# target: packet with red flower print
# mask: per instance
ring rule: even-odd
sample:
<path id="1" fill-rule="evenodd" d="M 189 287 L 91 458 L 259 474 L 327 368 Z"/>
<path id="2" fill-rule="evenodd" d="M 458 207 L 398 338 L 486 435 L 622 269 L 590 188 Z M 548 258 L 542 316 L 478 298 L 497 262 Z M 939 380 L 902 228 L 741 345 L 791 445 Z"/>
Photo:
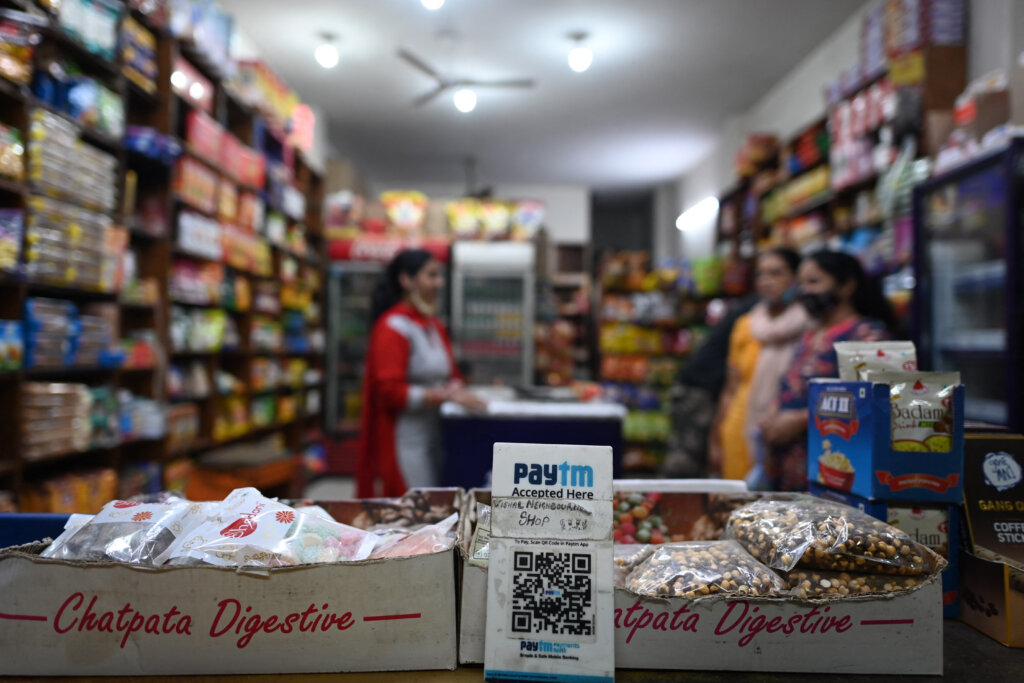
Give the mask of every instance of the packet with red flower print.
<path id="1" fill-rule="evenodd" d="M 192 502 L 179 498 L 170 498 L 163 503 L 142 503 L 134 501 L 117 500 L 108 502 L 98 514 L 81 526 L 65 542 L 52 544 L 42 555 L 56 559 L 73 560 L 115 561 L 138 564 L 153 564 L 158 556 L 166 551 L 177 538 L 187 533 L 206 519 L 206 504 Z"/>
<path id="2" fill-rule="evenodd" d="M 372 534 L 325 518 L 313 512 L 299 510 L 263 496 L 254 487 L 235 490 L 210 511 L 208 520 L 176 540 L 157 560 L 157 564 L 206 564 L 222 566 L 276 567 L 304 564 L 355 561 L 366 559 L 376 545 L 376 537 Z"/>

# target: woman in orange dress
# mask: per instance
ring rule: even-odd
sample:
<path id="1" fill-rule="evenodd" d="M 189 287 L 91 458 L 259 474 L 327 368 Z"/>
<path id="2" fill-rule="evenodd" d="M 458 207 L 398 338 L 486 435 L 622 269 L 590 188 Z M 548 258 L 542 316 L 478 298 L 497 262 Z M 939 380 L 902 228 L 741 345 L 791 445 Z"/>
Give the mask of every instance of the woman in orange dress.
<path id="1" fill-rule="evenodd" d="M 727 382 L 720 401 L 709 450 L 712 472 L 727 479 L 744 479 L 754 464 L 756 425 L 772 411 L 777 397 L 781 374 L 788 368 L 796 344 L 810 322 L 803 307 L 795 301 L 796 272 L 801 259 L 797 253 L 788 249 L 776 248 L 760 254 L 756 271 L 756 288 L 761 300 L 752 310 L 738 320 L 730 338 Z"/>

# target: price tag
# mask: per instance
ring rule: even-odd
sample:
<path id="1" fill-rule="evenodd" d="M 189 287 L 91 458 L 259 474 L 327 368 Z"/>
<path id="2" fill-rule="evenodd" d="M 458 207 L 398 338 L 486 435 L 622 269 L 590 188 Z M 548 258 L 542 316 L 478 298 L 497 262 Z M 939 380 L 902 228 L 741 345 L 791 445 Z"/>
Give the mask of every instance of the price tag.
<path id="1" fill-rule="evenodd" d="M 485 668 L 486 680 L 563 681 L 613 681 L 614 675 L 612 520 L 612 452 L 610 447 L 497 443 L 494 447 Z"/>

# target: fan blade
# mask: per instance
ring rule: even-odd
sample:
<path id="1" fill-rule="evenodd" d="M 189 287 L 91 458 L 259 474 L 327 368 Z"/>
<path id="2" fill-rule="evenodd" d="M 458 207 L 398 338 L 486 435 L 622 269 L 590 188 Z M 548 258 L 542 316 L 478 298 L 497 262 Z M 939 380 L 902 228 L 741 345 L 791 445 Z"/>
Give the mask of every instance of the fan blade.
<path id="1" fill-rule="evenodd" d="M 422 107 L 443 93 L 447 86 L 442 84 L 434 89 L 415 99 L 413 103 L 414 107 Z"/>
<path id="2" fill-rule="evenodd" d="M 510 79 L 506 80 L 468 80 L 460 81 L 458 85 L 463 85 L 469 87 L 496 87 L 519 88 L 531 88 L 536 87 L 536 82 L 532 79 Z"/>
<path id="3" fill-rule="evenodd" d="M 398 56 L 404 60 L 412 66 L 440 83 L 444 80 L 441 75 L 424 61 L 404 48 L 399 48 L 397 52 Z"/>

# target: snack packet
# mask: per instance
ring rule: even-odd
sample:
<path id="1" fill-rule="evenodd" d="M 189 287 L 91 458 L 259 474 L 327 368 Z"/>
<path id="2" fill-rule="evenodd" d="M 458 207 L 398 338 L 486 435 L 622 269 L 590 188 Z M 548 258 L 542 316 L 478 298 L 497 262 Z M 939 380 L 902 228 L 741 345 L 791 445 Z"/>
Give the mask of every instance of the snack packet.
<path id="1" fill-rule="evenodd" d="M 491 506 L 481 503 L 477 503 L 477 519 L 468 560 L 470 564 L 487 568 L 489 561 L 489 546 L 491 534 Z"/>
<path id="2" fill-rule="evenodd" d="M 889 384 L 892 413 L 892 449 L 899 451 L 936 452 L 948 453 L 952 447 L 953 421 L 953 391 L 960 383 L 960 374 L 956 372 L 878 372 L 871 375 L 873 381 Z"/>
<path id="3" fill-rule="evenodd" d="M 797 565 L 834 571 L 851 571 L 881 574 L 917 575 L 929 571 L 932 552 L 912 539 L 905 533 L 852 507 L 807 496 L 793 501 L 757 501 L 734 511 L 730 516 L 725 535 L 739 542 L 753 556 L 771 568 L 786 571 L 794 569 Z"/>
<path id="4" fill-rule="evenodd" d="M 86 522 L 56 548 L 49 549 L 48 557 L 69 560 L 112 560 L 135 564 L 155 564 L 157 558 L 171 546 L 176 539 L 202 523 L 206 517 L 205 505 L 173 497 L 162 503 L 143 503 L 135 501 L 116 500 L 107 503 L 99 513 Z"/>
<path id="5" fill-rule="evenodd" d="M 452 201 L 447 204 L 445 209 L 450 229 L 454 237 L 458 239 L 473 239 L 478 236 L 480 228 L 480 209 L 479 200 L 467 198 Z"/>
<path id="6" fill-rule="evenodd" d="M 921 576 L 898 576 L 841 572 L 833 572 L 798 568 L 782 575 L 782 580 L 788 584 L 791 594 L 800 598 L 826 598 L 830 597 L 885 594 L 909 590 L 921 584 L 923 580 Z"/>
<path id="7" fill-rule="evenodd" d="M 627 587 L 635 593 L 663 597 L 698 597 L 721 593 L 748 595 L 770 595 L 783 592 L 787 587 L 776 574 L 744 550 L 740 544 L 732 540 L 677 543 L 661 545 L 628 576 Z"/>
<path id="8" fill-rule="evenodd" d="M 52 558 L 61 553 L 69 540 L 87 523 L 93 519 L 94 515 L 84 514 L 71 514 L 65 524 L 63 532 L 55 539 L 51 542 L 49 546 L 40 553 L 40 557 Z"/>
<path id="9" fill-rule="evenodd" d="M 207 521 L 181 537 L 157 559 L 159 563 L 186 564 L 202 563 L 220 566 L 243 566 L 276 567 L 304 564 L 355 561 L 366 559 L 376 544 L 376 537 L 371 533 L 323 518 L 318 513 L 296 510 L 282 503 L 264 497 L 254 487 L 235 490 L 211 511 Z"/>
<path id="10" fill-rule="evenodd" d="M 917 370 L 916 349 L 912 341 L 875 341 L 871 342 L 837 342 L 833 345 L 837 355 L 840 381 L 876 381 L 872 373 L 884 371 L 904 371 L 908 372 Z"/>
<path id="11" fill-rule="evenodd" d="M 444 520 L 435 524 L 425 526 L 399 541 L 383 549 L 374 550 L 369 558 L 374 559 L 404 557 L 423 554 L 430 554 L 447 550 L 453 547 L 455 541 L 454 528 L 458 518 L 457 511 Z"/>
<path id="12" fill-rule="evenodd" d="M 618 544 L 613 545 L 613 559 L 615 566 L 614 582 L 616 587 L 625 587 L 626 581 L 632 571 L 651 555 L 657 546 L 649 544 Z"/>

